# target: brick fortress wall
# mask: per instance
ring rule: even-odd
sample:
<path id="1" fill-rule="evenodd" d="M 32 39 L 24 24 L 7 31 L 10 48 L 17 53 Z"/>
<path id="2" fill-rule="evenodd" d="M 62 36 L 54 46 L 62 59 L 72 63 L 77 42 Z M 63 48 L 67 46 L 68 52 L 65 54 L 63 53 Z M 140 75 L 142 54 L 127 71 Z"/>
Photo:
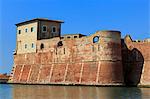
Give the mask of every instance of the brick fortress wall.
<path id="1" fill-rule="evenodd" d="M 37 41 L 37 52 L 35 53 L 20 54 L 14 55 L 14 66 L 12 74 L 13 75 L 10 80 L 10 82 L 15 83 L 49 84 L 74 84 L 95 85 L 121 85 L 124 83 L 123 70 L 122 62 L 121 45 L 121 41 L 120 32 L 116 31 L 99 31 L 94 34 L 90 36 L 85 36 L 78 38 L 64 38 L 62 39 L 58 37 L 53 39 L 41 40 Z M 93 40 L 95 37 L 99 37 L 98 41 L 94 43 Z M 40 45 L 43 44 L 42 46 Z"/>
<path id="2" fill-rule="evenodd" d="M 128 85 L 150 85 L 150 42 L 148 41 L 133 41 L 130 36 L 126 36 L 123 42 L 122 43 L 122 60 L 124 69 L 124 73 L 125 83 Z"/>

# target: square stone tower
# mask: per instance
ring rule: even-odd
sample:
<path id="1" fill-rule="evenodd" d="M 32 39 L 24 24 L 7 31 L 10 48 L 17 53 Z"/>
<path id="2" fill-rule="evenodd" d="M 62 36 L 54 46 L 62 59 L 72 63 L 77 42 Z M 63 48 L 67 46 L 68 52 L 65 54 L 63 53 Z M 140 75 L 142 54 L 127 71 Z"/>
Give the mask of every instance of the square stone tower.
<path id="1" fill-rule="evenodd" d="M 56 37 L 60 37 L 61 33 L 61 23 L 65 23 L 63 21 L 57 20 L 52 20 L 40 18 L 35 18 L 37 19 L 34 19 L 23 22 L 16 24 L 17 28 L 17 32 L 16 49 L 15 54 L 19 54 L 28 53 L 36 52 L 36 46 L 37 40 L 48 39 Z"/>

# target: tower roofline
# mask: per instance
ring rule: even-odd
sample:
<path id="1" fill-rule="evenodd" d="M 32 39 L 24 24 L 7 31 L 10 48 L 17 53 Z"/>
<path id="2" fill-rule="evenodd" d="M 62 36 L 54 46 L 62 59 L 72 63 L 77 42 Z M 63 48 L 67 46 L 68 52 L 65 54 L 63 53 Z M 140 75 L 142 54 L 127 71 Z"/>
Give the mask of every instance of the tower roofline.
<path id="1" fill-rule="evenodd" d="M 40 21 L 46 21 L 51 22 L 64 23 L 64 21 L 60 20 L 50 20 L 46 18 L 36 18 L 34 19 L 22 22 L 15 24 L 17 26 L 25 25 L 26 24 Z"/>

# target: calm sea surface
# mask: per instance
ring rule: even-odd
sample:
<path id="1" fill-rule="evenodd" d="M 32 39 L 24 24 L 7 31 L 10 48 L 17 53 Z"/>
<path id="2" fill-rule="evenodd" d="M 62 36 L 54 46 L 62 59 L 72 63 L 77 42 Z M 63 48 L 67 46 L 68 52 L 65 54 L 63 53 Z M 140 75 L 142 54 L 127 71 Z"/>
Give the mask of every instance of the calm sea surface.
<path id="1" fill-rule="evenodd" d="M 134 87 L 130 88 L 124 87 L 101 87 L 83 86 L 59 86 L 41 85 L 16 85 L 0 84 L 0 99 L 150 99 L 150 88 L 138 88 Z"/>

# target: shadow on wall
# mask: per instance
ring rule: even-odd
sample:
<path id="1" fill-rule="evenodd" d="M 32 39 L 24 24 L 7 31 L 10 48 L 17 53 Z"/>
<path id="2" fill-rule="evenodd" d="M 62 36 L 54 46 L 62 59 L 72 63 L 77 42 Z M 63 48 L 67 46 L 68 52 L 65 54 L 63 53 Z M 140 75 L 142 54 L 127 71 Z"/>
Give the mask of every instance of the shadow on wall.
<path id="1" fill-rule="evenodd" d="M 144 58 L 142 54 L 138 49 L 134 48 L 131 50 L 129 50 L 123 40 L 122 43 L 122 60 L 123 64 L 124 78 L 125 84 L 129 86 L 132 85 L 137 86 L 140 82 L 141 77 L 142 73 L 143 66 L 144 62 Z"/>

